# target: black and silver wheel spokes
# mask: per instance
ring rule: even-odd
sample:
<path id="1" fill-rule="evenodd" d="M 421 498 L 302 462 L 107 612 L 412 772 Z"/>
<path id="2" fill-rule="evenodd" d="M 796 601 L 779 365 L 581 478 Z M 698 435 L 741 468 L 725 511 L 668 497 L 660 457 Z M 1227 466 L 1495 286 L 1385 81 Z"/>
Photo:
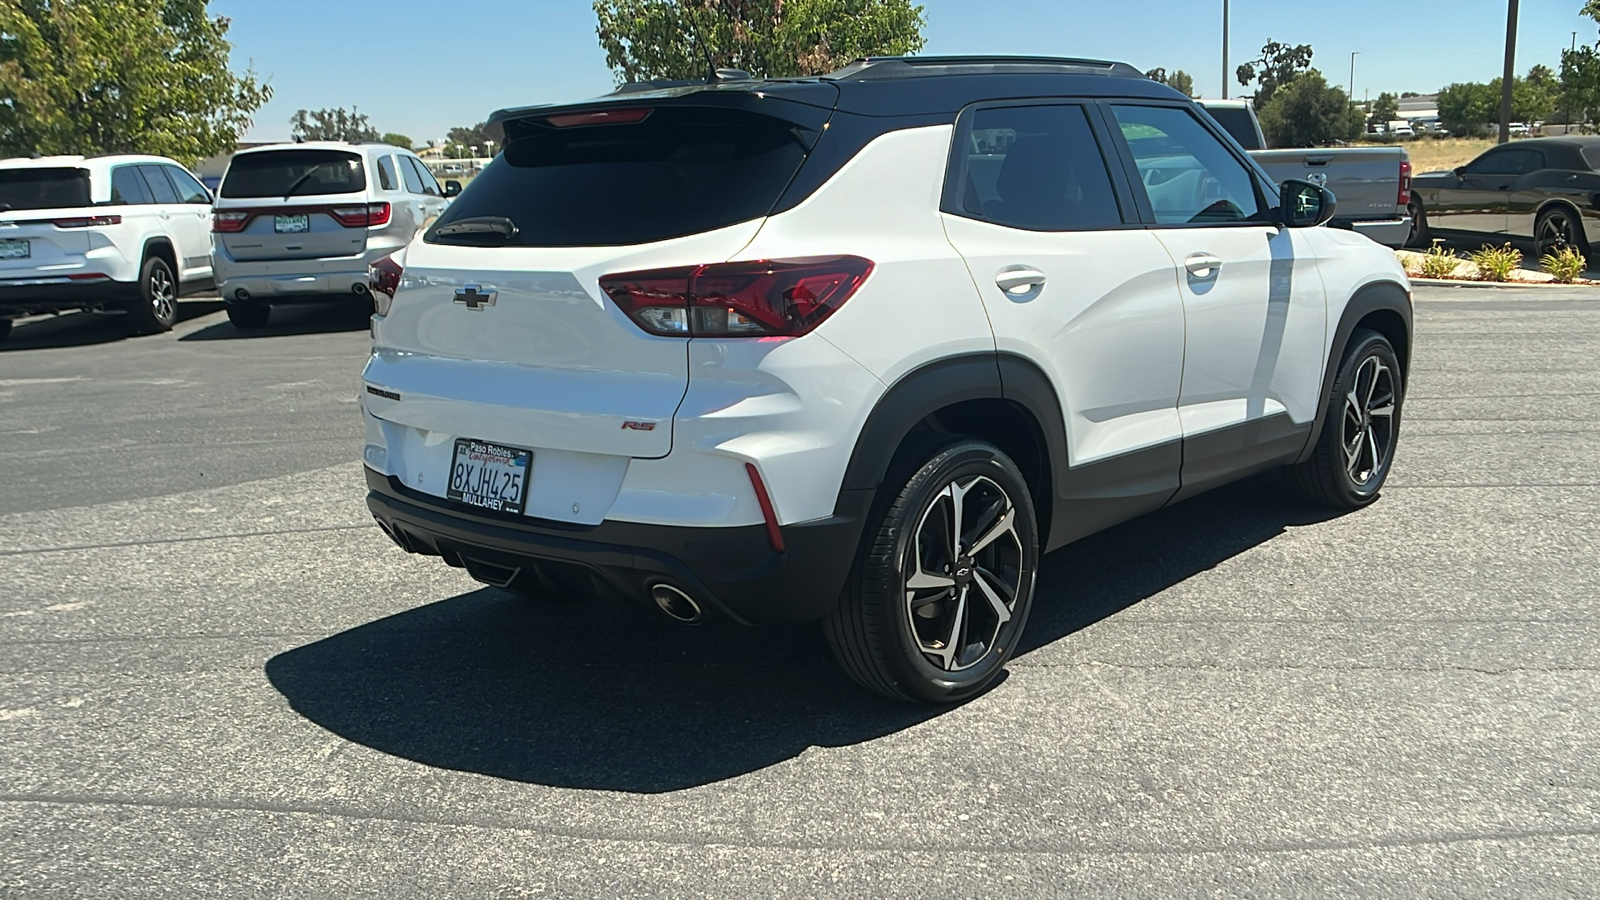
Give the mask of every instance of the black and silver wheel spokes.
<path id="1" fill-rule="evenodd" d="M 151 305 L 153 313 L 158 320 L 165 321 L 173 316 L 175 301 L 175 291 L 172 278 L 165 268 L 154 267 L 151 273 L 150 282 Z"/>
<path id="2" fill-rule="evenodd" d="M 1574 245 L 1574 234 L 1571 222 L 1564 213 L 1556 212 L 1548 215 L 1542 220 L 1537 237 L 1537 245 L 1541 254 L 1558 252 L 1567 247 Z"/>
<path id="3" fill-rule="evenodd" d="M 939 668 L 957 672 L 977 664 L 995 648 L 1002 627 L 1011 620 L 1023 576 L 1023 546 L 1017 531 L 1015 506 L 1005 490 L 985 476 L 965 476 L 948 484 L 923 514 L 913 539 L 904 592 L 911 631 L 922 652 Z"/>
<path id="4" fill-rule="evenodd" d="M 1395 432 L 1394 423 L 1397 399 L 1393 372 L 1376 356 L 1370 356 L 1359 365 L 1353 384 L 1344 401 L 1342 444 L 1346 470 L 1355 486 L 1359 489 L 1376 482 L 1385 470 L 1392 452 Z"/>

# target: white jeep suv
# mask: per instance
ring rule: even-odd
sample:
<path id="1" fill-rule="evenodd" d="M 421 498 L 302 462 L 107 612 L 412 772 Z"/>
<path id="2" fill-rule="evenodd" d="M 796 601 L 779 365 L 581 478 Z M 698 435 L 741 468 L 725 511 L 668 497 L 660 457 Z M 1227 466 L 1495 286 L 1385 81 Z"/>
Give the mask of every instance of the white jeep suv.
<path id="1" fill-rule="evenodd" d="M 0 160 L 0 339 L 9 334 L 15 317 L 77 309 L 125 313 L 134 332 L 149 333 L 170 330 L 176 319 L 176 299 L 183 293 L 210 287 L 212 277 L 207 219 L 211 209 L 211 195 L 191 173 L 169 158 L 136 155 L 111 155 L 94 157 L 64 156 Z"/>
<path id="2" fill-rule="evenodd" d="M 444 211 L 461 186 L 452 180 L 441 187 L 420 159 L 409 150 L 379 143 L 306 142 L 250 148 L 233 156 L 221 182 L 213 220 L 215 278 L 231 321 L 241 329 L 265 326 L 272 305 L 350 300 L 368 302 L 368 265 L 404 246 Z"/>
<path id="3" fill-rule="evenodd" d="M 1121 64 L 1049 58 L 866 59 L 826 77 L 627 89 L 593 102 L 500 111 L 506 149 L 422 238 L 374 267 L 374 347 L 363 376 L 369 508 L 401 548 L 441 557 L 479 580 L 527 594 L 600 593 L 644 601 L 685 622 L 713 615 L 743 623 L 821 621 L 840 662 L 861 684 L 893 696 L 944 703 L 970 697 L 996 680 L 1027 619 L 1041 555 L 1090 533 L 1264 469 L 1281 467 L 1303 495 L 1344 508 L 1374 500 L 1393 461 L 1411 339 L 1410 285 L 1391 252 L 1359 235 L 1320 227 L 1335 211 L 1331 194 L 1306 182 L 1274 185 L 1193 101 Z"/>

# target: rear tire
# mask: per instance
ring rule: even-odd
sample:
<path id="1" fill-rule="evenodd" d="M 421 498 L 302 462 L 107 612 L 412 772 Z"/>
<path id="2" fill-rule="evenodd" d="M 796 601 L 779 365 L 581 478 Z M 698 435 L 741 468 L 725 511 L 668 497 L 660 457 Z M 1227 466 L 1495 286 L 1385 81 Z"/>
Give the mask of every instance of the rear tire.
<path id="1" fill-rule="evenodd" d="M 1413 249 L 1426 250 L 1431 247 L 1432 239 L 1430 231 L 1427 224 L 1426 213 L 1419 198 L 1412 196 L 1407 205 L 1407 212 L 1412 220 L 1410 233 L 1404 247 Z"/>
<path id="2" fill-rule="evenodd" d="M 270 305 L 254 300 L 228 300 L 225 308 L 229 321 L 238 329 L 257 329 L 267 325 L 270 317 Z"/>
<path id="3" fill-rule="evenodd" d="M 11 333 L 13 326 L 13 320 L 9 318 L 0 318 L 0 340 L 5 340 Z"/>
<path id="4" fill-rule="evenodd" d="M 1558 205 L 1540 214 L 1535 226 L 1535 257 L 1540 260 L 1546 255 L 1566 247 L 1571 247 L 1587 258 L 1589 250 L 1580 219 L 1567 209 Z"/>
<path id="5" fill-rule="evenodd" d="M 994 444 L 972 439 L 955 439 L 930 454 L 920 454 L 885 480 L 884 493 L 891 500 L 868 524 L 869 531 L 840 603 L 825 625 L 825 634 L 839 664 L 861 685 L 893 698 L 932 703 L 956 703 L 980 694 L 997 682 L 1017 645 L 1031 608 L 1039 557 L 1037 525 L 1030 489 L 1014 462 Z"/>
<path id="6" fill-rule="evenodd" d="M 127 317 L 131 330 L 137 334 L 154 334 L 170 331 L 177 320 L 177 281 L 169 264 L 159 256 L 152 256 L 144 262 L 137 287 L 137 298 L 127 309 Z"/>
<path id="7" fill-rule="evenodd" d="M 1304 462 L 1283 468 L 1287 483 L 1300 497 L 1318 504 L 1344 510 L 1356 509 L 1374 502 L 1389 473 L 1397 446 L 1404 393 L 1403 373 L 1389 340 L 1373 330 L 1359 329 L 1354 332 L 1334 384 L 1319 438 L 1311 456 Z"/>

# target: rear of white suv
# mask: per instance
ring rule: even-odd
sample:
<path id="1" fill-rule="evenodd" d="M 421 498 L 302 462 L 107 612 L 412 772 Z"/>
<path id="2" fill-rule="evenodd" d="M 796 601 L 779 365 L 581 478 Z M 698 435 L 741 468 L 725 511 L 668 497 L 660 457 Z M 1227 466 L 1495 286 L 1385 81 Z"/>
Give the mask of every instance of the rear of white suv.
<path id="1" fill-rule="evenodd" d="M 253 148 L 234 155 L 220 185 L 213 220 L 215 277 L 231 321 L 240 328 L 265 326 L 273 305 L 351 300 L 368 303 L 367 266 L 404 246 L 444 211 L 458 187 L 441 187 L 411 151 L 383 144 L 332 142 L 310 142 Z"/>
<path id="2" fill-rule="evenodd" d="M 32 314 L 79 310 L 125 314 L 134 332 L 147 333 L 169 330 L 176 319 L 176 300 L 183 293 L 210 287 L 211 272 L 207 223 L 211 196 L 189 172 L 168 158 L 116 154 L 89 158 L 74 156 L 0 160 L 0 338 L 9 333 L 13 319 Z"/>

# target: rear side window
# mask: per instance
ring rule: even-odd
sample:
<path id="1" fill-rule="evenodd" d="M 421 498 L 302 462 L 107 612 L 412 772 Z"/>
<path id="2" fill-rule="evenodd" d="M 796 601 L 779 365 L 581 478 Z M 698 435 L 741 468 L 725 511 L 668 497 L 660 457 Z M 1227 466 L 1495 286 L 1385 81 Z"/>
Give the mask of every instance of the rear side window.
<path id="1" fill-rule="evenodd" d="M 181 202 L 178 193 L 164 172 L 162 166 L 156 165 L 142 165 L 138 167 L 151 191 L 157 204 L 175 204 Z"/>
<path id="2" fill-rule="evenodd" d="M 1035 231 L 1068 231 L 1101 229 L 1120 225 L 1123 221 L 1106 163 L 1082 106 L 1028 106 L 979 110 L 974 116 L 964 201 L 965 211 L 1000 225 Z"/>
<path id="3" fill-rule="evenodd" d="M 111 203 L 115 205 L 141 205 L 152 204 L 154 200 L 143 178 L 138 171 L 137 167 L 124 165 L 113 168 L 111 175 Z"/>
<path id="4" fill-rule="evenodd" d="M 624 124 L 575 124 L 560 128 L 539 120 L 507 122 L 507 144 L 501 157 L 485 168 L 455 200 L 427 237 L 428 241 L 478 243 L 470 238 L 436 234 L 438 230 L 462 219 L 488 217 L 511 219 L 518 232 L 498 243 L 531 246 L 612 246 L 647 243 L 711 230 L 768 215 L 803 161 L 806 152 L 787 121 L 739 110 L 686 107 L 649 109 L 641 119 Z"/>
<path id="5" fill-rule="evenodd" d="M 394 156 L 384 156 L 377 159 L 378 177 L 381 189 L 390 191 L 397 190 L 396 174 L 394 170 Z"/>
<path id="6" fill-rule="evenodd" d="M 1530 173 L 1543 167 L 1544 162 L 1543 155 L 1536 151 L 1516 149 L 1501 151 L 1483 156 L 1469 164 L 1465 170 L 1467 174 L 1515 175 Z"/>
<path id="7" fill-rule="evenodd" d="M 286 149 L 241 154 L 232 160 L 221 187 L 220 196 L 227 198 L 251 198 L 338 194 L 360 192 L 366 189 L 365 171 L 360 155 L 344 151 L 316 149 Z"/>
<path id="8" fill-rule="evenodd" d="M 86 207 L 91 205 L 90 182 L 89 174 L 86 170 L 74 168 L 15 168 L 0 170 L 0 211 Z"/>
<path id="9" fill-rule="evenodd" d="M 1111 107 L 1137 166 L 1140 182 L 1152 206 L 1157 224 L 1217 224 L 1263 220 L 1266 211 L 1256 190 L 1256 182 L 1251 170 L 1228 150 L 1227 146 L 1185 108 L 1119 105 Z"/>

